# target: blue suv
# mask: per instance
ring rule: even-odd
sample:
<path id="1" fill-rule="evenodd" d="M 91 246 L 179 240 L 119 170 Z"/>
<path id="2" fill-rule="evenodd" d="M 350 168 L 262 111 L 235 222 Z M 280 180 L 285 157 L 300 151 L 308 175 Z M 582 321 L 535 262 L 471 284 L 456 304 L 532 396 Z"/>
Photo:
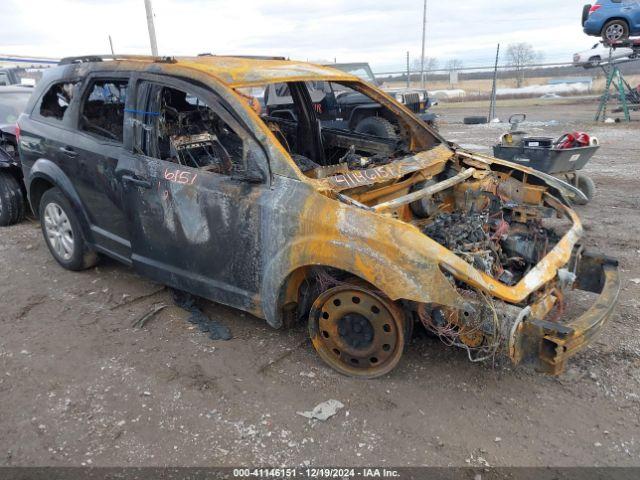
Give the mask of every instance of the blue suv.
<path id="1" fill-rule="evenodd" d="M 611 43 L 628 39 L 629 36 L 640 35 L 640 0 L 599 0 L 593 5 L 585 5 L 583 13 L 583 20 L 584 32 L 589 35 L 596 36 L 601 36 L 606 43 Z"/>

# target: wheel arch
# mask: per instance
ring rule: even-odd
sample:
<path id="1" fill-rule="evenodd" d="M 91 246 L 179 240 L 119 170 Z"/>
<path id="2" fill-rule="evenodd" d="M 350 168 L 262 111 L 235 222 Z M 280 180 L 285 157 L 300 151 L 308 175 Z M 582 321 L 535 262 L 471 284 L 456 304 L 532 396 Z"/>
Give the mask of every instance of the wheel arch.
<path id="1" fill-rule="evenodd" d="M 619 20 L 625 22 L 629 31 L 630 34 L 631 30 L 631 24 L 628 18 L 626 18 L 622 16 L 615 16 L 610 18 L 609 18 L 604 22 L 600 33 L 604 34 L 605 29 L 608 24 L 613 21 Z"/>
<path id="2" fill-rule="evenodd" d="M 355 129 L 358 123 L 363 119 L 372 116 L 377 116 L 377 114 L 384 111 L 381 105 L 377 104 L 370 105 L 363 105 L 355 107 L 352 111 L 349 118 L 349 129 Z"/>
<path id="3" fill-rule="evenodd" d="M 93 238 L 91 234 L 89 217 L 76 190 L 71 181 L 63 171 L 56 164 L 49 160 L 45 159 L 41 159 L 35 162 L 28 175 L 28 181 L 26 186 L 29 203 L 36 218 L 39 218 L 39 204 L 42 197 L 47 190 L 57 187 L 69 201 L 77 216 L 85 239 L 88 243 L 93 243 Z"/>
<path id="4" fill-rule="evenodd" d="M 287 315 L 297 306 L 301 286 L 315 268 L 333 269 L 358 278 L 370 284 L 393 301 L 408 300 L 423 303 L 434 303 L 450 306 L 461 306 L 463 301 L 457 292 L 447 280 L 436 264 L 419 262 L 419 264 L 402 257 L 395 259 L 359 244 L 355 241 L 326 248 L 326 241 L 319 240 L 283 250 L 272 258 L 265 272 L 262 290 L 262 309 L 266 320 L 273 328 L 281 328 Z M 299 258 L 295 263 L 291 263 L 290 258 Z"/>

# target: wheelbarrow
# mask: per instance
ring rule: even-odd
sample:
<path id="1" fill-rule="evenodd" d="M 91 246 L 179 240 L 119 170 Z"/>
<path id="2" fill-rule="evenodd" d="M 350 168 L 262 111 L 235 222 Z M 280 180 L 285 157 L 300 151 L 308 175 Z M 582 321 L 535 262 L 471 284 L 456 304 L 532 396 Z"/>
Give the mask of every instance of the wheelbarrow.
<path id="1" fill-rule="evenodd" d="M 590 177 L 578 172 L 583 169 L 598 149 L 599 145 L 595 137 L 591 137 L 589 145 L 567 148 L 566 135 L 556 140 L 551 137 L 540 137 L 528 136 L 527 132 L 519 130 L 519 124 L 527 119 L 525 114 L 514 114 L 509 119 L 511 128 L 509 132 L 502 135 L 498 144 L 493 147 L 495 157 L 532 168 L 551 175 L 562 178 L 583 192 L 587 198 L 587 202 L 578 202 L 584 204 L 593 199 L 596 192 L 596 187 L 594 182 Z"/>

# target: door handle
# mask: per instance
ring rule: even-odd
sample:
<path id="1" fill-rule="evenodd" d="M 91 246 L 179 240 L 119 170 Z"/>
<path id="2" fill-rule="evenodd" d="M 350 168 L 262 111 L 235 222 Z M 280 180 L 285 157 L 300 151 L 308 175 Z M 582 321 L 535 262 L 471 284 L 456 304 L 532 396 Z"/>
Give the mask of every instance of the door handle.
<path id="1" fill-rule="evenodd" d="M 64 146 L 59 148 L 59 151 L 63 154 L 71 158 L 74 158 L 78 156 L 78 153 L 72 148 L 68 146 Z"/>
<path id="2" fill-rule="evenodd" d="M 148 189 L 152 188 L 151 187 L 151 182 L 143 178 L 142 178 L 135 176 L 128 175 L 124 175 L 123 174 L 122 179 L 125 183 L 129 183 L 136 186 Z"/>

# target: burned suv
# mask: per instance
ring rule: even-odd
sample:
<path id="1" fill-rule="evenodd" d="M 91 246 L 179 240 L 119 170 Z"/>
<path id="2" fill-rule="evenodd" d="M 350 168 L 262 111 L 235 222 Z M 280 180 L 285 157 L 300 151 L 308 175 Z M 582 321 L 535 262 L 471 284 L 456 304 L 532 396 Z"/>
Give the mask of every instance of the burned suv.
<path id="1" fill-rule="evenodd" d="M 132 267 L 144 276 L 178 289 L 252 313 L 277 329 L 306 318 L 313 346 L 324 361 L 343 374 L 372 378 L 390 372 L 399 362 L 414 325 L 419 323 L 451 344 L 466 349 L 473 360 L 502 355 L 553 374 L 561 372 L 568 357 L 586 345 L 610 317 L 620 288 L 616 262 L 581 247 L 582 224 L 567 201 L 582 194 L 568 184 L 530 169 L 453 147 L 404 107 L 373 86 L 336 69 L 282 60 L 211 56 L 192 58 L 108 57 L 74 58 L 47 72 L 19 121 L 19 148 L 29 202 L 40 219 L 45 240 L 56 262 L 70 270 L 89 268 L 104 254 Z M 380 106 L 398 136 L 392 139 L 356 132 L 337 118 L 320 120 L 308 84 L 321 81 L 368 97 Z M 562 318 L 567 294 L 573 288 L 599 293 L 592 308 L 575 319 Z M 265 92 L 273 85 L 288 87 L 294 116 L 280 116 L 265 108 Z"/>

